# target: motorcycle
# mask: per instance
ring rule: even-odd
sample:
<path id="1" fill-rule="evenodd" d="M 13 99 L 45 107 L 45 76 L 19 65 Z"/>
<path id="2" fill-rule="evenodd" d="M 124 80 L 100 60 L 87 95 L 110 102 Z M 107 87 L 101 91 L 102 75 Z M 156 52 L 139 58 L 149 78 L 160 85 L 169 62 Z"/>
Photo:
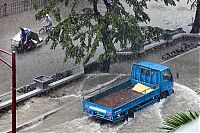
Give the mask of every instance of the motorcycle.
<path id="1" fill-rule="evenodd" d="M 38 42 L 32 39 L 29 39 L 24 45 L 21 41 L 21 40 L 20 36 L 21 32 L 18 32 L 11 40 L 11 50 L 13 51 L 17 51 L 15 52 L 19 53 L 23 52 L 28 51 L 37 47 L 38 47 L 42 46 L 40 45 L 43 40 L 40 38 L 39 37 L 40 43 L 36 43 Z"/>

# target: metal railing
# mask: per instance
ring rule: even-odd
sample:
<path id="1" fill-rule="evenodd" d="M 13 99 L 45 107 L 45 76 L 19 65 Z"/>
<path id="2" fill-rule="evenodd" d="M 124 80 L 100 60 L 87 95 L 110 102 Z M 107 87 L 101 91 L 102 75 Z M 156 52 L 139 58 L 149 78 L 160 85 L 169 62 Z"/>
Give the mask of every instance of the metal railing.
<path id="1" fill-rule="evenodd" d="M 5 17 L 8 16 L 16 14 L 30 10 L 32 10 L 36 8 L 39 8 L 45 5 L 47 5 L 48 1 L 49 0 L 22 0 L 24 1 L 20 1 L 9 4 L 5 3 L 1 5 L 0 6 L 0 19 Z"/>
<path id="2" fill-rule="evenodd" d="M 12 57 L 12 62 L 10 63 L 5 60 L 1 58 L 0 57 L 0 61 L 1 61 L 7 65 L 12 69 L 12 133 L 16 133 L 16 56 L 15 51 L 12 51 L 12 53 L 10 53 L 4 50 L 0 49 L 0 53 L 3 53 Z"/>

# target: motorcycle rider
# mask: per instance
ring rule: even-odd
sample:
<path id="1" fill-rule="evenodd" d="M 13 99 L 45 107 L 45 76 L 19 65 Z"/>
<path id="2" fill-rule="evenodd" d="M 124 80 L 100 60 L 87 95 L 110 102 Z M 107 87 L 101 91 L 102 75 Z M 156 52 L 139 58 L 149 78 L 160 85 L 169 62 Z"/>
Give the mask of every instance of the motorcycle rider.
<path id="1" fill-rule="evenodd" d="M 43 26 L 46 32 L 52 29 L 53 22 L 51 18 L 50 18 L 48 14 L 46 14 L 45 18 L 41 24 L 43 24 L 45 22 L 47 24 L 43 25 Z"/>
<path id="2" fill-rule="evenodd" d="M 21 44 L 24 46 L 25 43 L 26 45 L 27 41 L 27 35 L 30 31 L 30 29 L 26 28 L 24 28 L 20 27 L 21 32 L 20 36 L 21 40 Z"/>
<path id="3" fill-rule="evenodd" d="M 37 43 L 40 43 L 41 42 L 37 34 L 37 33 L 32 32 L 30 29 L 26 28 L 24 28 L 20 27 L 21 32 L 20 36 L 21 40 L 21 44 L 24 46 L 27 45 L 28 46 L 28 50 L 31 46 L 29 44 L 29 40 L 30 42 L 32 38 L 34 40 L 37 41 Z"/>

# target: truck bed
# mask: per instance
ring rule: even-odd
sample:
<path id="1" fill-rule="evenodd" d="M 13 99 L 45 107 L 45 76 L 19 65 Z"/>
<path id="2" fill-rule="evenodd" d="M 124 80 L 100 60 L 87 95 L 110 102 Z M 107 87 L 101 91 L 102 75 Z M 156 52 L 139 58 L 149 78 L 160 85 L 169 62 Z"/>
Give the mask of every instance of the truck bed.
<path id="1" fill-rule="evenodd" d="M 113 93 L 98 100 L 94 102 L 94 103 L 98 104 L 112 108 L 114 108 L 123 104 L 135 98 L 142 96 L 144 94 L 135 91 L 130 88 L 131 89 L 123 89 Z"/>

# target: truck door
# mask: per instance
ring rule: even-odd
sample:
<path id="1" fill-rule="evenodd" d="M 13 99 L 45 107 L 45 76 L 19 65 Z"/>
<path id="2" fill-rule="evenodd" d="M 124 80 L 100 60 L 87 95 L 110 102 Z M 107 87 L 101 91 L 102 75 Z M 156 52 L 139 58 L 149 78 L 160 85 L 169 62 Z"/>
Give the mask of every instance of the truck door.
<path id="1" fill-rule="evenodd" d="M 173 85 L 173 79 L 171 71 L 168 69 L 166 71 L 165 69 L 162 73 L 163 76 L 162 77 L 163 81 L 162 79 L 162 88 L 161 86 L 162 90 L 160 91 L 164 92 L 162 91 L 168 90 L 169 93 L 171 93 L 173 88 L 172 89 Z"/>

